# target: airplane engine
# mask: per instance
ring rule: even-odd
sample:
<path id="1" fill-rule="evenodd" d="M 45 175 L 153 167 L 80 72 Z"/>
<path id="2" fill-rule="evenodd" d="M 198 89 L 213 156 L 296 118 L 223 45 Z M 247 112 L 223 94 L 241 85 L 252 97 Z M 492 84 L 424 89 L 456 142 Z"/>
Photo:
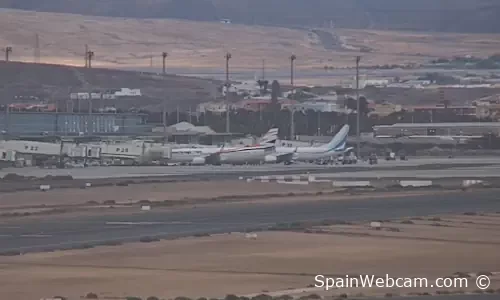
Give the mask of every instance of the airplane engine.
<path id="1" fill-rule="evenodd" d="M 193 158 L 193 159 L 191 163 L 193 165 L 205 165 L 206 163 L 206 162 L 205 158 L 201 157 L 197 157 Z"/>
<path id="2" fill-rule="evenodd" d="M 277 161 L 277 157 L 273 155 L 266 155 L 265 158 L 265 163 L 276 163 Z"/>

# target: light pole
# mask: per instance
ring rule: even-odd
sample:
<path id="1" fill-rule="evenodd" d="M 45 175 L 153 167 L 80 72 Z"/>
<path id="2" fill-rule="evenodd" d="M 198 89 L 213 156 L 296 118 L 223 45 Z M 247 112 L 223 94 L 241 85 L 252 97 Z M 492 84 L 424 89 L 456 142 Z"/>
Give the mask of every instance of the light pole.
<path id="1" fill-rule="evenodd" d="M 93 51 L 88 51 L 87 53 L 88 59 L 87 57 L 88 61 L 88 68 L 92 68 L 92 59 L 93 59 L 95 54 L 94 53 Z"/>
<path id="2" fill-rule="evenodd" d="M 162 54 L 163 64 L 163 75 L 166 75 L 166 59 L 168 55 L 168 53 L 167 52 L 163 52 Z"/>
<path id="3" fill-rule="evenodd" d="M 357 132 L 356 136 L 357 146 L 357 156 L 359 159 L 360 155 L 360 113 L 359 84 L 359 63 L 361 59 L 361 57 L 360 56 L 356 56 L 356 95 L 357 109 L 356 128 Z"/>
<path id="4" fill-rule="evenodd" d="M 9 46 L 5 48 L 5 61 L 8 62 L 9 62 L 9 58 L 11 53 L 12 53 L 13 48 L 10 46 Z"/>
<path id="5" fill-rule="evenodd" d="M 225 94 L 226 100 L 226 133 L 230 133 L 230 114 L 229 95 L 229 89 L 230 85 L 229 80 L 229 61 L 231 58 L 232 57 L 230 53 L 229 52 L 225 54 L 226 64 L 226 96 Z"/>
<path id="6" fill-rule="evenodd" d="M 294 84 L 294 61 L 295 61 L 297 57 L 295 55 L 291 55 L 290 58 L 290 68 L 291 66 L 290 73 L 290 80 L 292 92 L 291 97 L 292 102 L 290 106 L 291 121 L 290 128 L 290 136 L 291 140 L 294 140 L 295 135 L 294 120 L 294 110 L 293 101 L 295 97 Z"/>

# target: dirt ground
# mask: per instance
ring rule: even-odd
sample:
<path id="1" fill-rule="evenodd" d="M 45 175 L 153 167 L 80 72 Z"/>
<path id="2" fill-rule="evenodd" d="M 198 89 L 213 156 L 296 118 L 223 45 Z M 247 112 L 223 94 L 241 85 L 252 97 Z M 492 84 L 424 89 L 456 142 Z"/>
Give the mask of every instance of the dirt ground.
<path id="1" fill-rule="evenodd" d="M 365 295 L 407 294 L 419 291 L 437 292 L 439 288 L 418 289 L 362 288 L 339 289 L 327 291 L 314 287 L 314 277 L 319 274 L 327 276 L 366 275 L 405 277 L 415 276 L 428 278 L 430 282 L 436 278 L 450 276 L 457 272 L 475 273 L 500 271 L 500 262 L 498 249 L 500 242 L 500 214 L 468 216 L 435 216 L 408 220 L 383 223 L 381 230 L 374 230 L 367 224 L 346 225 L 314 228 L 321 233 L 268 232 L 258 234 L 257 239 L 249 239 L 239 233 L 199 238 L 190 238 L 146 244 L 130 244 L 118 247 L 100 247 L 94 249 L 32 254 L 16 257 L 0 257 L 0 298 L 33 299 L 57 295 L 78 299 L 90 292 L 96 293 L 101 297 L 149 296 L 154 295 L 166 299 L 181 295 L 193 297 L 221 297 L 228 293 L 247 295 L 262 293 L 299 295 L 315 293 L 325 296 L 338 295 L 342 293 L 353 295 L 361 293 Z M 443 290 L 458 291 L 476 291 L 475 278 L 470 278 L 468 288 L 448 288 Z M 491 288 L 500 288 L 500 277 L 493 273 Z"/>
<path id="2" fill-rule="evenodd" d="M 0 193 L 0 211 L 11 208 L 23 208 L 38 207 L 42 205 L 51 206 L 59 206 L 85 204 L 92 200 L 98 203 L 112 200 L 118 203 L 128 203 L 148 200 L 152 202 L 200 199 L 208 199 L 227 196 L 282 194 L 305 192 L 333 191 L 331 184 L 325 183 L 302 185 L 250 182 L 239 180 L 230 180 L 226 181 L 188 182 L 133 184 L 126 186 L 93 187 L 85 189 L 76 188 L 66 189 L 56 189 L 45 192 L 37 191 L 30 191 L 10 193 Z"/>
<path id="3" fill-rule="evenodd" d="M 292 53 L 297 56 L 296 69 L 327 66 L 344 67 L 353 65 L 353 56 L 360 52 L 347 50 L 327 50 L 320 42 L 317 36 L 309 34 L 307 31 L 274 27 L 250 26 L 209 22 L 194 22 L 168 19 L 162 20 L 146 20 L 99 17 L 11 10 L 2 10 L 0 14 L 0 44 L 13 46 L 12 60 L 32 62 L 35 33 L 40 34 L 41 62 L 74 65 L 83 65 L 84 44 L 88 44 L 95 53 L 93 66 L 116 67 L 147 67 L 151 65 L 150 59 L 153 54 L 153 65 L 158 71 L 162 64 L 161 54 L 164 50 L 169 53 L 167 64 L 168 68 L 221 68 L 224 64 L 224 52 L 232 52 L 231 69 L 250 70 L 260 71 L 262 59 L 266 57 L 266 68 L 272 69 L 288 65 L 288 58 Z M 498 48 L 499 35 L 463 35 L 444 33 L 424 33 L 389 31 L 351 30 L 339 30 L 335 32 L 350 46 L 358 47 L 363 46 L 374 50 L 369 53 L 364 53 L 363 64 L 393 64 L 411 62 L 425 62 L 434 57 L 471 54 L 484 57 L 494 54 Z"/>

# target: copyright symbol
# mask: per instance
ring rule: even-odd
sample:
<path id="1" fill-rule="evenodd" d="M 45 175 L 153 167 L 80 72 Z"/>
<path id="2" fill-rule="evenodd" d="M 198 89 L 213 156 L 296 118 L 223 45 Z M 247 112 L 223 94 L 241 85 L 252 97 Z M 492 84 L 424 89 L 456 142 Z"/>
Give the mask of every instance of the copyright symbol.
<path id="1" fill-rule="evenodd" d="M 490 280 L 488 276 L 484 275 L 481 275 L 476 278 L 476 284 L 478 288 L 483 290 L 488 288 L 490 285 Z"/>

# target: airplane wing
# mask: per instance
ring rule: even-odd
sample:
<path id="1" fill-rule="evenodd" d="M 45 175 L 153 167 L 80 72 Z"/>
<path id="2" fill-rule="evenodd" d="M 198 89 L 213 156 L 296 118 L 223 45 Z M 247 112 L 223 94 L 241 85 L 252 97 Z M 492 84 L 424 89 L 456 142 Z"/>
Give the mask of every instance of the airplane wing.
<path id="1" fill-rule="evenodd" d="M 298 147 L 296 147 L 294 151 L 286 153 L 276 155 L 276 159 L 277 163 L 286 162 L 291 162 L 295 160 Z"/>

